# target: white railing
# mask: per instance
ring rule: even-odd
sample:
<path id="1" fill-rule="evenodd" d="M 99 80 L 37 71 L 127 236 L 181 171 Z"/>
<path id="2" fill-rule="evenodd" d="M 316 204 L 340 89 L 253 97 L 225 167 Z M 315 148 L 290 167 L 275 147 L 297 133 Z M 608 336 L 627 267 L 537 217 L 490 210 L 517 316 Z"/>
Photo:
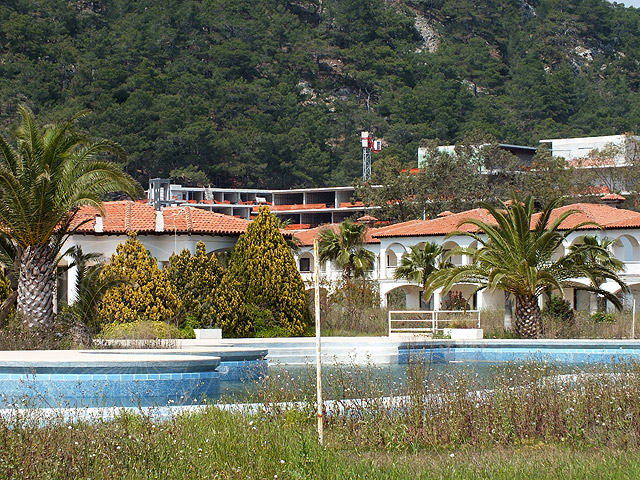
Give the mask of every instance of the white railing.
<path id="1" fill-rule="evenodd" d="M 434 334 L 446 328 L 450 328 L 463 325 L 463 328 L 480 328 L 480 310 L 417 310 L 413 311 L 401 310 L 390 310 L 388 313 L 388 328 L 389 334 L 396 333 L 419 333 Z"/>

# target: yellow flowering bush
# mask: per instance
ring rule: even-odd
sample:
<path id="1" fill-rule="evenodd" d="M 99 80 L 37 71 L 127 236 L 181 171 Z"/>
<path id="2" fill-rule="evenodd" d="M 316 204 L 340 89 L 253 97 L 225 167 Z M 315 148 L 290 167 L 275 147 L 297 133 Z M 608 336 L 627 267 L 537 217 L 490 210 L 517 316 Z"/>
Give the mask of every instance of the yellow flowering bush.
<path id="1" fill-rule="evenodd" d="M 199 242 L 196 247 L 196 252 L 193 256 L 188 249 L 184 249 L 180 254 L 174 254 L 170 259 L 168 270 L 169 278 L 175 286 L 182 301 L 184 313 L 188 319 L 198 322 L 201 326 L 222 328 L 226 335 L 244 336 L 248 334 L 251 326 L 245 314 L 246 309 L 238 290 L 238 284 L 227 277 L 225 271 L 219 264 L 215 255 L 207 255 L 205 243 Z"/>
<path id="2" fill-rule="evenodd" d="M 168 320 L 175 318 L 182 305 L 176 289 L 170 280 L 166 270 L 160 270 L 155 259 L 138 239 L 136 233 L 131 233 L 126 242 L 118 246 L 110 261 L 101 272 L 100 278 L 121 278 L 126 281 L 109 289 L 104 296 L 100 308 L 100 317 L 108 323 L 127 323 L 139 320 L 157 321 Z"/>
<path id="3" fill-rule="evenodd" d="M 265 325 L 266 328 L 276 326 L 283 327 L 291 335 L 301 335 L 310 319 L 305 293 L 304 283 L 297 269 L 293 255 L 278 227 L 277 221 L 267 207 L 262 207 L 257 218 L 248 227 L 246 233 L 240 237 L 232 253 L 229 263 L 229 278 L 238 284 L 246 305 L 252 306 L 252 310 L 271 312 L 269 314 L 262 317 L 272 317 L 275 325 Z"/>

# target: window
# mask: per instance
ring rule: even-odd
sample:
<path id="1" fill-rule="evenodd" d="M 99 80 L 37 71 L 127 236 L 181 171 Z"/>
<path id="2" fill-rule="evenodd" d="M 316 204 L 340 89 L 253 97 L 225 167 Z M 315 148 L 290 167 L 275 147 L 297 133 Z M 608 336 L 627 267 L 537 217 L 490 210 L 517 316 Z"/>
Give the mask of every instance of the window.
<path id="1" fill-rule="evenodd" d="M 299 259 L 299 268 L 301 272 L 310 272 L 310 266 L 311 262 L 310 261 L 311 259 L 307 257 L 304 257 Z"/>

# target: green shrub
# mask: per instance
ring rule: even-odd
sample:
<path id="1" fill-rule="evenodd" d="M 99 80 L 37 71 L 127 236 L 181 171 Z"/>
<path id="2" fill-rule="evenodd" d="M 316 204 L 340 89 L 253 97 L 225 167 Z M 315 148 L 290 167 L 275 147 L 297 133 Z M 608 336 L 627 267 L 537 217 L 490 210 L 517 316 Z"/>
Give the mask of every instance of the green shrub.
<path id="1" fill-rule="evenodd" d="M 253 332 L 253 336 L 261 338 L 286 337 L 291 337 L 291 332 L 287 329 L 278 324 L 271 310 L 261 308 L 255 305 L 250 304 L 247 307 L 248 314 L 252 320 Z"/>
<path id="2" fill-rule="evenodd" d="M 0 350 L 48 350 L 67 349 L 73 347 L 61 325 L 60 314 L 51 326 L 42 326 L 26 327 L 22 315 L 14 310 L 8 317 L 5 325 L 0 330 Z"/>
<path id="3" fill-rule="evenodd" d="M 135 233 L 130 233 L 127 241 L 118 246 L 110 261 L 102 270 L 99 279 L 122 278 L 125 282 L 112 287 L 106 292 L 101 303 L 100 316 L 110 322 L 124 323 L 150 320 L 159 321 L 173 319 L 181 309 L 181 301 L 174 285 L 169 279 L 167 271 L 159 269 L 156 260 L 138 239 Z"/>
<path id="4" fill-rule="evenodd" d="M 165 322 L 159 321 L 148 321 L 138 320 L 130 323 L 121 323 L 115 322 L 105 325 L 102 330 L 98 335 L 98 338 L 105 339 L 122 339 L 133 340 L 140 339 L 147 340 L 158 339 L 181 338 L 181 333 L 178 328 Z"/>
<path id="5" fill-rule="evenodd" d="M 169 277 L 176 288 L 187 317 L 208 328 L 215 327 L 223 328 L 225 335 L 246 335 L 248 328 L 245 307 L 237 287 L 237 283 L 229 280 L 225 271 L 219 264 L 214 254 L 208 255 L 204 242 L 197 242 L 196 253 L 192 255 L 188 249 L 184 249 L 180 254 L 175 254 L 171 256 L 167 270 Z"/>
<path id="6" fill-rule="evenodd" d="M 271 311 L 276 324 L 284 328 L 292 335 L 301 335 L 310 321 L 310 313 L 308 309 L 303 281 L 298 270 L 292 253 L 278 227 L 277 220 L 267 207 L 262 207 L 257 218 L 248 226 L 246 232 L 241 235 L 232 252 L 228 269 L 228 278 L 239 290 L 247 307 L 253 305 L 260 309 Z M 249 314 L 249 323 L 253 320 Z M 248 324 L 246 330 L 252 326 Z"/>
<path id="7" fill-rule="evenodd" d="M 470 307 L 466 299 L 463 297 L 462 292 L 456 291 L 451 291 L 445 298 L 442 303 L 442 310 L 469 310 Z"/>
<path id="8" fill-rule="evenodd" d="M 559 296 L 553 296 L 545 305 L 542 313 L 548 316 L 565 322 L 572 323 L 575 319 L 575 312 L 572 308 L 570 302 Z"/>
<path id="9" fill-rule="evenodd" d="M 591 319 L 596 323 L 614 323 L 616 319 L 615 314 L 613 313 L 597 312 L 591 315 Z"/>
<path id="10" fill-rule="evenodd" d="M 202 327 L 199 321 L 193 318 L 188 316 L 186 320 L 180 325 L 179 330 L 180 334 L 180 338 L 189 339 L 194 339 L 196 338 L 194 329 L 198 329 L 202 328 Z"/>

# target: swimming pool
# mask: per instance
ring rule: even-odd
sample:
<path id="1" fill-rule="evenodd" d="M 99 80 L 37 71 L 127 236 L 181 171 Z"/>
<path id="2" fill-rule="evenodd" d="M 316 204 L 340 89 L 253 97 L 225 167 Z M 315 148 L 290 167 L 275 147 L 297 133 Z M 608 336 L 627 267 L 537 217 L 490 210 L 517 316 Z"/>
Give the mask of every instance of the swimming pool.
<path id="1" fill-rule="evenodd" d="M 0 352 L 0 407 L 16 406 L 23 407 L 89 407 L 179 405 L 197 404 L 219 395 L 221 383 L 237 380 L 244 376 L 257 377 L 264 366 L 265 351 L 221 348 L 217 352 L 210 349 L 187 352 L 182 350 L 112 350 Z"/>
<path id="2" fill-rule="evenodd" d="M 477 340 L 473 341 L 431 341 L 403 342 L 398 345 L 398 361 L 402 364 L 408 363 L 413 359 L 421 358 L 434 363 L 461 362 L 520 362 L 534 359 L 559 363 L 580 364 L 607 363 L 625 361 L 635 361 L 640 360 L 640 342 L 624 340 L 487 340 Z"/>
<path id="3" fill-rule="evenodd" d="M 269 388 L 290 389 L 292 393 L 313 388 L 315 377 L 313 362 L 314 338 L 297 339 L 241 339 L 224 346 L 187 345 L 181 349 L 145 350 L 113 350 L 0 352 L 0 408 L 14 405 L 43 407 L 78 406 L 84 407 L 193 405 L 202 403 L 205 399 L 233 398 L 243 400 L 255 399 L 255 392 L 265 385 L 265 377 Z M 378 389 L 381 394 L 392 395 L 401 391 L 406 382 L 407 366 L 413 360 L 422 360 L 429 367 L 428 374 L 437 375 L 468 373 L 482 377 L 491 375 L 496 365 L 533 360 L 562 364 L 571 369 L 575 366 L 626 361 L 640 361 L 640 342 L 619 340 L 548 340 L 402 341 L 385 338 L 324 338 L 323 359 L 326 363 L 323 370 L 327 395 L 352 397 L 369 387 Z M 262 377 L 262 387 L 254 382 Z"/>

